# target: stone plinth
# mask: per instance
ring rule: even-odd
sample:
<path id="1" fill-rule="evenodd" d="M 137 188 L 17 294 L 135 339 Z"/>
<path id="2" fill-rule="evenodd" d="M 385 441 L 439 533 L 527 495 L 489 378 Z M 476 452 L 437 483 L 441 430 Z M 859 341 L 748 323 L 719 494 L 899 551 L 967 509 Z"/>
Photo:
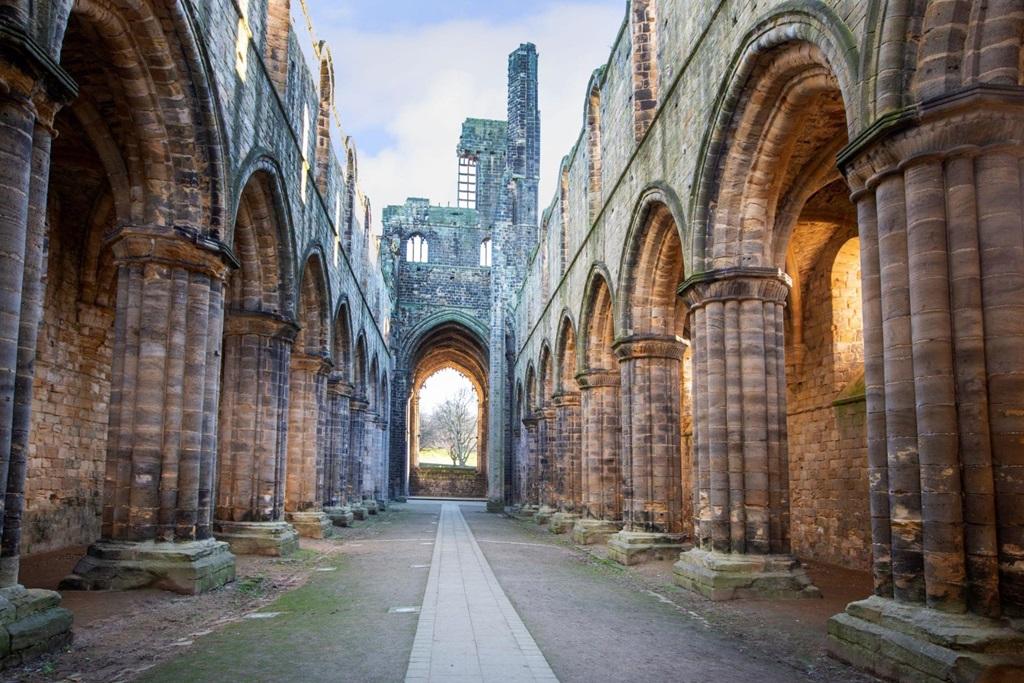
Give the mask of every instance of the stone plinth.
<path id="1" fill-rule="evenodd" d="M 513 508 L 510 513 L 512 516 L 518 519 L 532 519 L 539 508 L 535 505 L 522 505 L 517 508 Z"/>
<path id="2" fill-rule="evenodd" d="M 368 515 L 367 507 L 360 503 L 355 504 L 351 505 L 351 509 L 353 516 L 355 520 L 366 520 Z"/>
<path id="3" fill-rule="evenodd" d="M 89 547 L 86 555 L 76 565 L 72 573 L 61 582 L 60 588 L 66 590 L 114 590 L 153 587 L 185 594 L 197 594 L 222 586 L 235 578 L 235 559 L 226 542 L 210 539 L 184 542 L 133 542 L 101 540 Z"/>
<path id="4" fill-rule="evenodd" d="M 573 542 L 580 545 L 587 545 L 607 543 L 611 536 L 619 532 L 622 527 L 622 522 L 592 519 L 578 519 L 573 527 L 571 534 Z"/>
<path id="5" fill-rule="evenodd" d="M 681 554 L 678 562 L 674 565 L 675 583 L 680 586 L 697 592 L 712 600 L 729 600 L 741 598 L 776 598 L 821 597 L 820 591 L 812 583 L 800 562 L 788 555 L 762 555 L 714 552 L 697 549 L 692 549 Z"/>
<path id="6" fill-rule="evenodd" d="M 0 670 L 20 664 L 38 655 L 65 647 L 72 641 L 72 613 L 60 606 L 61 598 L 57 592 L 39 589 L 27 589 L 20 585 L 0 589 Z"/>
<path id="7" fill-rule="evenodd" d="M 661 560 L 674 558 L 681 550 L 685 550 L 687 546 L 684 535 L 656 532 L 649 532 L 627 531 L 623 530 L 611 535 L 607 544 L 609 558 L 626 566 L 639 564 L 653 560 Z"/>
<path id="8" fill-rule="evenodd" d="M 232 553 L 239 555 L 286 556 L 296 551 L 299 547 L 298 534 L 293 526 L 286 522 L 239 522 L 215 521 L 214 530 L 217 539 L 227 542 Z"/>
<path id="9" fill-rule="evenodd" d="M 555 513 L 555 510 L 549 506 L 543 505 L 534 513 L 533 518 L 538 525 L 546 525 Z"/>
<path id="10" fill-rule="evenodd" d="M 378 510 L 382 512 L 387 510 L 388 505 L 386 501 L 378 499 L 376 502 Z"/>
<path id="11" fill-rule="evenodd" d="M 559 512 L 552 515 L 548 525 L 548 529 L 551 533 L 560 534 L 567 533 L 571 531 L 576 522 L 580 519 L 580 515 L 575 513 Z"/>
<path id="12" fill-rule="evenodd" d="M 348 506 L 340 506 L 338 507 L 328 507 L 324 509 L 324 512 L 330 519 L 335 526 L 346 527 L 350 526 L 355 518 L 352 509 Z"/>
<path id="13" fill-rule="evenodd" d="M 1024 632 L 1011 628 L 1007 623 L 970 614 L 953 614 L 876 596 L 848 604 L 845 612 L 831 617 L 828 626 L 829 636 L 828 649 L 833 656 L 886 679 L 921 682 L 1014 681 L 1024 680 Z"/>
<path id="14" fill-rule="evenodd" d="M 288 521 L 294 526 L 300 537 L 308 538 L 321 539 L 332 536 L 332 529 L 333 525 L 331 519 L 322 511 L 309 511 L 307 512 L 292 512 L 287 514 Z"/>
<path id="15" fill-rule="evenodd" d="M 376 500 L 364 500 L 363 504 L 366 510 L 369 515 L 374 515 L 378 514 L 379 508 Z"/>

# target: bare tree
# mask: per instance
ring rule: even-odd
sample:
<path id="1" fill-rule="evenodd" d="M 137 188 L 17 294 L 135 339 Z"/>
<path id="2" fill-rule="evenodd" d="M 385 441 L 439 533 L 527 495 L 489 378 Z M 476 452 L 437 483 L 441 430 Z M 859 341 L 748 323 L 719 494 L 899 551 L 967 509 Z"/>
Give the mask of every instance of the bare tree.
<path id="1" fill-rule="evenodd" d="M 477 417 L 472 392 L 467 388 L 463 388 L 445 401 L 429 416 L 428 420 L 436 420 L 436 426 L 440 441 L 446 446 L 454 465 L 465 466 L 472 454 L 476 452 L 477 440 Z"/>

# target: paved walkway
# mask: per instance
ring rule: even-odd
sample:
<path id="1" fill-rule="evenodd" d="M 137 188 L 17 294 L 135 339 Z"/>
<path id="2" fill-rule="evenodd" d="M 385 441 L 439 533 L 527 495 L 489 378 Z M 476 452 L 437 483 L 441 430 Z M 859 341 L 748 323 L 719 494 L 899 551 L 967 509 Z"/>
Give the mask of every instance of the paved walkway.
<path id="1" fill-rule="evenodd" d="M 406 677 L 406 682 L 477 681 L 558 681 L 546 660 L 501 588 L 456 503 L 443 503 L 430 571 Z"/>

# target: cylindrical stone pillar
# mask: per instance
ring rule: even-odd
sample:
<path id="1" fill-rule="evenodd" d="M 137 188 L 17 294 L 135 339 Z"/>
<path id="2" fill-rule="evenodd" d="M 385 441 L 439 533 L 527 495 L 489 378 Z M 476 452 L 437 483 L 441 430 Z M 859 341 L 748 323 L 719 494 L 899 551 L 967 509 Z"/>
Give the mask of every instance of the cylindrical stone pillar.
<path id="1" fill-rule="evenodd" d="M 346 461 L 349 448 L 350 404 L 353 388 L 340 374 L 335 374 L 329 379 L 327 391 L 327 420 L 328 424 L 324 488 L 324 511 L 336 526 L 347 526 L 352 522 L 353 515 L 347 503 L 346 480 L 347 476 Z"/>
<path id="2" fill-rule="evenodd" d="M 292 352 L 290 367 L 288 450 L 286 477 L 285 506 L 288 519 L 303 537 L 324 538 L 331 534 L 331 521 L 323 511 L 324 471 L 326 446 L 327 380 L 330 370 L 330 363 L 324 356 Z"/>
<path id="3" fill-rule="evenodd" d="M 349 451 L 347 457 L 347 470 L 346 485 L 347 499 L 356 519 L 365 519 L 366 511 L 363 500 L 365 446 L 364 442 L 368 404 L 364 398 L 356 395 L 350 399 L 350 408 Z"/>
<path id="4" fill-rule="evenodd" d="M 839 656 L 885 676 L 902 665 L 873 644 L 908 637 L 921 639 L 926 666 L 944 667 L 953 660 L 973 677 L 1024 671 L 1024 658 L 990 653 L 1024 650 L 1024 639 L 999 617 L 1024 615 L 1024 483 L 1019 471 L 1024 463 L 1024 299 L 1024 213 L 1019 196 L 1024 170 L 1024 108 L 1004 90 L 980 87 L 922 103 L 912 125 L 881 130 L 840 155 L 858 208 L 864 293 L 865 364 L 875 595 L 852 604 L 829 622 L 830 648 Z M 865 646 L 882 652 L 882 656 L 863 658 Z M 937 611 L 953 613 L 958 616 L 937 618 Z"/>
<path id="5" fill-rule="evenodd" d="M 219 400 L 223 314 L 223 285 L 229 262 L 226 250 L 211 240 L 182 231 L 171 232 L 163 228 L 122 228 L 111 238 L 110 246 L 118 268 L 108 443 L 101 540 L 94 544 L 62 585 L 68 588 L 126 588 L 149 585 L 194 594 L 220 585 L 234 577 L 234 559 L 226 544 L 212 538 L 212 511 L 217 421 L 215 417 Z"/>
<path id="6" fill-rule="evenodd" d="M 695 483 L 696 548 L 682 555 L 675 568 L 676 582 L 718 600 L 758 595 L 805 597 L 820 595 L 798 562 L 789 555 L 789 492 L 785 363 L 784 310 L 790 286 L 789 278 L 779 270 L 768 268 L 740 268 L 697 275 L 679 287 L 687 302 L 694 344 L 693 365 L 697 380 Z"/>
<path id="7" fill-rule="evenodd" d="M 297 532 L 284 520 L 285 480 L 289 416 L 289 373 L 292 345 L 297 332 L 295 324 L 278 316 L 260 313 L 228 312 L 225 323 L 218 470 L 218 488 L 215 529 L 217 537 L 229 543 L 234 553 L 280 556 L 298 548 Z"/>
<path id="8" fill-rule="evenodd" d="M 620 373 L 611 371 L 592 371 L 577 376 L 581 386 L 582 457 L 582 494 L 583 512 L 587 518 L 610 521 L 619 521 L 622 517 L 622 487 L 620 463 Z"/>

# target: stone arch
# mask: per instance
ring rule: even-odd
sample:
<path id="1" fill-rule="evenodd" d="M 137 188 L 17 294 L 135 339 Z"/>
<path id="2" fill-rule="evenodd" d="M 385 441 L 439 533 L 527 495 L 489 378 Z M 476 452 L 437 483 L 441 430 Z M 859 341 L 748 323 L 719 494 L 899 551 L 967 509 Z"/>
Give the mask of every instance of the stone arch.
<path id="1" fill-rule="evenodd" d="M 217 235 L 223 226 L 225 193 L 220 147 L 220 128 L 207 75 L 207 64 L 201 59 L 190 16 L 178 6 L 154 6 L 147 2 L 114 3 L 109 0 L 80 0 L 71 6 L 63 32 L 59 37 L 62 64 L 80 85 L 80 97 L 95 109 L 125 162 L 126 182 L 131 189 L 130 223 L 139 226 L 180 226 Z M 96 58 L 105 54 L 116 55 L 108 61 Z M 201 179 L 198 184 L 182 179 Z"/>
<path id="2" fill-rule="evenodd" d="M 617 371 L 617 362 L 612 351 L 612 345 L 616 337 L 615 329 L 614 296 L 611 284 L 611 277 L 606 266 L 596 262 L 592 267 L 585 287 L 580 318 L 580 348 L 577 371 L 581 373 L 596 371 Z"/>
<path id="3" fill-rule="evenodd" d="M 357 338 L 353 360 L 353 382 L 355 389 L 356 395 L 361 397 L 365 400 L 367 389 L 367 359 L 366 338 L 364 332 L 360 331 Z"/>
<path id="4" fill-rule="evenodd" d="M 569 201 L 570 185 L 569 179 L 570 165 L 569 157 L 565 157 L 562 162 L 559 174 L 559 193 L 558 197 L 559 207 L 558 269 L 558 277 L 561 278 L 565 273 L 568 266 L 570 246 L 569 242 L 570 220 Z"/>
<path id="5" fill-rule="evenodd" d="M 587 518 L 616 522 L 622 518 L 622 484 L 620 460 L 620 431 L 621 419 L 619 363 L 612 350 L 615 339 L 614 301 L 610 277 L 603 264 L 597 263 L 592 268 L 585 288 L 580 323 L 580 349 L 577 375 L 581 389 L 581 405 L 583 468 L 582 490 L 583 512 Z M 605 526 L 602 531 L 606 534 L 611 527 Z"/>
<path id="6" fill-rule="evenodd" d="M 538 406 L 537 397 L 537 387 L 536 372 L 532 359 L 528 364 L 525 379 L 525 392 L 526 400 L 524 416 L 528 413 L 532 413 L 536 411 Z"/>
<path id="7" fill-rule="evenodd" d="M 395 453 L 405 457 L 408 464 L 410 493 L 428 495 L 470 495 L 482 497 L 488 494 L 488 468 L 502 466 L 489 460 L 487 449 L 487 414 L 489 399 L 489 347 L 486 327 L 473 317 L 458 312 L 442 311 L 419 322 L 407 335 L 408 342 L 401 349 L 397 367 L 408 369 L 408 376 L 400 386 L 408 386 L 408 398 L 396 396 L 394 400 L 405 401 L 408 407 L 404 432 L 394 431 L 395 438 L 404 437 L 404 448 L 396 448 Z M 468 379 L 477 398 L 476 433 L 476 469 L 468 471 L 428 471 L 419 465 L 420 391 L 427 380 L 442 369 L 452 369 Z"/>
<path id="8" fill-rule="evenodd" d="M 577 370 L 577 328 L 570 311 L 566 308 L 561 312 L 556 344 L 557 352 L 557 376 L 555 386 L 555 394 L 567 391 L 574 391 L 578 389 L 575 378 Z"/>
<path id="9" fill-rule="evenodd" d="M 613 347 L 619 362 L 621 393 L 621 431 L 624 532 L 654 534 L 672 547 L 683 541 L 689 510 L 684 504 L 684 474 L 690 456 L 681 436 L 682 416 L 689 412 L 688 400 L 684 407 L 683 378 L 685 306 L 676 293 L 685 273 L 680 228 L 672 208 L 672 193 L 655 185 L 641 195 L 627 237 L 619 273 L 618 300 L 621 335 Z M 618 559 L 629 564 L 636 549 L 624 545 Z"/>
<path id="10" fill-rule="evenodd" d="M 842 21 L 818 1 L 770 13 L 747 34 L 731 63 L 730 72 L 716 101 L 713 122 L 702 143 L 696 179 L 687 262 L 695 273 L 722 267 L 770 267 L 776 255 L 770 246 L 787 241 L 786 226 L 774 226 L 777 210 L 786 208 L 768 199 L 777 184 L 793 180 L 773 171 L 777 158 L 799 160 L 804 171 L 824 176 L 834 171 L 834 159 L 848 136 L 859 129 L 862 117 L 855 107 L 859 74 L 857 52 Z M 841 134 L 819 140 L 818 145 L 794 150 L 779 147 L 797 121 L 786 113 L 817 97 L 828 118 L 840 110 L 844 119 Z M 802 156 L 816 150 L 820 152 L 807 159 Z M 763 166 L 751 168 L 753 162 Z M 766 236 L 782 238 L 765 240 Z"/>
<path id="11" fill-rule="evenodd" d="M 642 194 L 633 213 L 633 219 L 626 239 L 619 272 L 617 326 L 625 336 L 640 334 L 675 335 L 682 333 L 676 291 L 684 276 L 685 265 L 682 247 L 682 227 L 679 221 L 678 202 L 670 188 L 654 185 Z"/>
<path id="12" fill-rule="evenodd" d="M 317 185 L 322 195 L 326 198 L 327 192 L 327 182 L 331 160 L 331 117 L 334 111 L 335 103 L 335 75 L 333 59 L 330 49 L 325 41 L 319 41 L 318 50 L 320 59 L 319 90 L 316 147 L 316 173 Z"/>
<path id="13" fill-rule="evenodd" d="M 329 303 L 330 299 L 325 261 L 319 249 L 314 249 L 306 259 L 301 278 L 296 309 L 297 321 L 300 328 L 295 343 L 295 351 L 325 358 L 329 357 L 330 345 Z"/>
<path id="14" fill-rule="evenodd" d="M 270 164 L 262 163 L 257 166 L 241 190 L 229 243 L 240 266 L 229 276 L 226 292 L 226 307 L 228 311 L 268 313 L 283 316 L 288 315 L 292 293 L 290 235 L 279 191 L 279 180 L 267 169 Z"/>
<path id="15" fill-rule="evenodd" d="M 353 380 L 354 346 L 352 334 L 352 325 L 350 308 L 347 298 L 342 298 L 338 305 L 334 320 L 332 339 L 333 339 L 332 356 L 335 371 L 340 374 L 342 381 L 349 382 Z"/>
<path id="16" fill-rule="evenodd" d="M 588 216 L 591 224 L 595 221 L 602 207 L 602 136 L 601 89 L 605 70 L 603 66 L 594 71 L 591 77 L 587 95 L 584 128 L 586 132 L 586 140 L 588 180 Z"/>
<path id="17" fill-rule="evenodd" d="M 541 345 L 537 367 L 538 367 L 538 406 L 542 408 L 549 403 L 554 392 L 554 379 L 552 355 L 550 345 L 545 339 Z"/>

